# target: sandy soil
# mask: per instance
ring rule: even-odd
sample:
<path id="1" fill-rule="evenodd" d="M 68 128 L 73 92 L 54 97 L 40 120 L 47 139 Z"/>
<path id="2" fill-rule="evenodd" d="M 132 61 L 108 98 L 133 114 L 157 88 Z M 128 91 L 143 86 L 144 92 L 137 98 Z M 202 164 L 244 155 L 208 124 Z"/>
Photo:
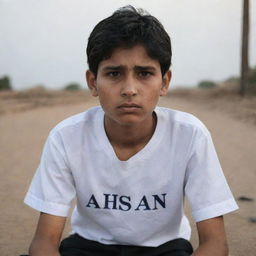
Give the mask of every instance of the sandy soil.
<path id="1" fill-rule="evenodd" d="M 20 93 L 0 93 L 0 171 L 1 175 L 0 184 L 0 198 L 1 202 L 0 221 L 0 256 L 12 256 L 26 253 L 35 229 L 38 213 L 23 204 L 23 199 L 39 160 L 44 142 L 51 128 L 61 120 L 73 114 L 83 111 L 93 105 L 97 105 L 96 101 L 83 92 L 70 93 L 66 92 L 47 92 L 42 89 L 38 89 L 33 91 Z M 223 94 L 218 91 L 208 92 L 179 90 L 166 97 L 161 99 L 159 105 L 193 113 L 205 123 L 211 132 L 221 162 L 226 176 L 235 197 L 245 196 L 253 199 L 254 201 L 237 201 L 241 209 L 225 217 L 226 226 L 231 256 L 254 256 L 256 251 L 256 224 L 249 221 L 249 217 L 256 217 L 256 131 L 256 97 L 242 99 L 232 94 Z M 192 242 L 195 248 L 198 242 L 194 224 Z M 67 225 L 64 236 L 68 233 L 69 225 Z"/>

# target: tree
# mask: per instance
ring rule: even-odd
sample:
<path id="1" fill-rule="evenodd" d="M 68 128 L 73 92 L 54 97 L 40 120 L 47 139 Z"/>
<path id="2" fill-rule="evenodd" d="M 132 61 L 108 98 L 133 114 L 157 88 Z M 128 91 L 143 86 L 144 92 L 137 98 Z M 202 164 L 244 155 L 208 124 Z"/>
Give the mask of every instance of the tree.
<path id="1" fill-rule="evenodd" d="M 241 96 L 244 96 L 246 92 L 246 90 L 248 86 L 249 64 L 248 60 L 249 38 L 249 25 L 250 27 L 249 20 L 249 0 L 243 0 L 243 11 L 242 30 L 242 40 L 241 59 L 241 69 L 240 88 L 240 92 Z"/>
<path id="2" fill-rule="evenodd" d="M 0 90 L 12 90 L 11 84 L 10 80 L 8 76 L 3 76 L 5 77 L 0 78 Z"/>
<path id="3" fill-rule="evenodd" d="M 64 89 L 67 90 L 72 91 L 76 91 L 81 89 L 81 86 L 77 83 L 71 83 L 67 85 L 66 85 Z"/>
<path id="4" fill-rule="evenodd" d="M 210 88 L 214 88 L 216 85 L 216 83 L 212 81 L 208 80 L 204 80 L 200 82 L 199 81 L 198 87 L 201 88 L 206 88 L 206 89 Z"/>

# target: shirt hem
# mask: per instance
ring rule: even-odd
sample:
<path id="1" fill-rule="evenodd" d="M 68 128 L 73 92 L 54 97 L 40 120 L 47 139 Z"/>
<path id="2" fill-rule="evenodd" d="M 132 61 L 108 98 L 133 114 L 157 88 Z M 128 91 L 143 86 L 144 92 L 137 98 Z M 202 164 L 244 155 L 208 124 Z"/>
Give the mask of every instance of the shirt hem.
<path id="1" fill-rule="evenodd" d="M 197 222 L 212 218 L 224 215 L 225 214 L 229 213 L 238 209 L 238 207 L 234 199 L 232 198 L 227 200 L 200 210 L 192 212 L 192 215 L 195 221 Z"/>
<path id="2" fill-rule="evenodd" d="M 64 217 L 67 217 L 70 207 L 68 206 L 63 205 L 50 202 L 46 202 L 38 198 L 31 194 L 27 194 L 23 202 L 32 208 L 38 211 L 46 213 L 53 215 Z"/>

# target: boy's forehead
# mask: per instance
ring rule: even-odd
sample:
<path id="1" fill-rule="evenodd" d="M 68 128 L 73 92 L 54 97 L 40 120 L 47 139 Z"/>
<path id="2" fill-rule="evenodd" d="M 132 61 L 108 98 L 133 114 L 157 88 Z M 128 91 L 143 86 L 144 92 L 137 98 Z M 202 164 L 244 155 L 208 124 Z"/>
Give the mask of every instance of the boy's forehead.
<path id="1" fill-rule="evenodd" d="M 99 64 L 99 68 L 104 69 L 110 67 L 121 67 L 130 66 L 154 68 L 160 68 L 160 64 L 158 60 L 152 58 L 148 55 L 146 50 L 144 46 L 140 45 L 138 45 L 130 48 L 120 47 L 114 49 L 110 57 L 101 61 Z"/>

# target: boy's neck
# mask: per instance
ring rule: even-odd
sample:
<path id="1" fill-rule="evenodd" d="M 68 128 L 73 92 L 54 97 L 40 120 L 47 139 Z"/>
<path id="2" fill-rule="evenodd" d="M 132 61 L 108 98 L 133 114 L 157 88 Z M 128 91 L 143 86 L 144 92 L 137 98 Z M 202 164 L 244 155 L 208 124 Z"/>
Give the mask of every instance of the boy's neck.
<path id="1" fill-rule="evenodd" d="M 118 158 L 123 161 L 127 160 L 141 150 L 148 142 L 151 138 L 154 133 L 156 126 L 157 122 L 157 118 L 154 112 L 151 117 L 143 122 L 137 125 L 126 126 L 122 126 L 116 123 L 109 124 L 106 119 L 104 123 L 105 125 L 105 130 L 108 138 Z"/>

